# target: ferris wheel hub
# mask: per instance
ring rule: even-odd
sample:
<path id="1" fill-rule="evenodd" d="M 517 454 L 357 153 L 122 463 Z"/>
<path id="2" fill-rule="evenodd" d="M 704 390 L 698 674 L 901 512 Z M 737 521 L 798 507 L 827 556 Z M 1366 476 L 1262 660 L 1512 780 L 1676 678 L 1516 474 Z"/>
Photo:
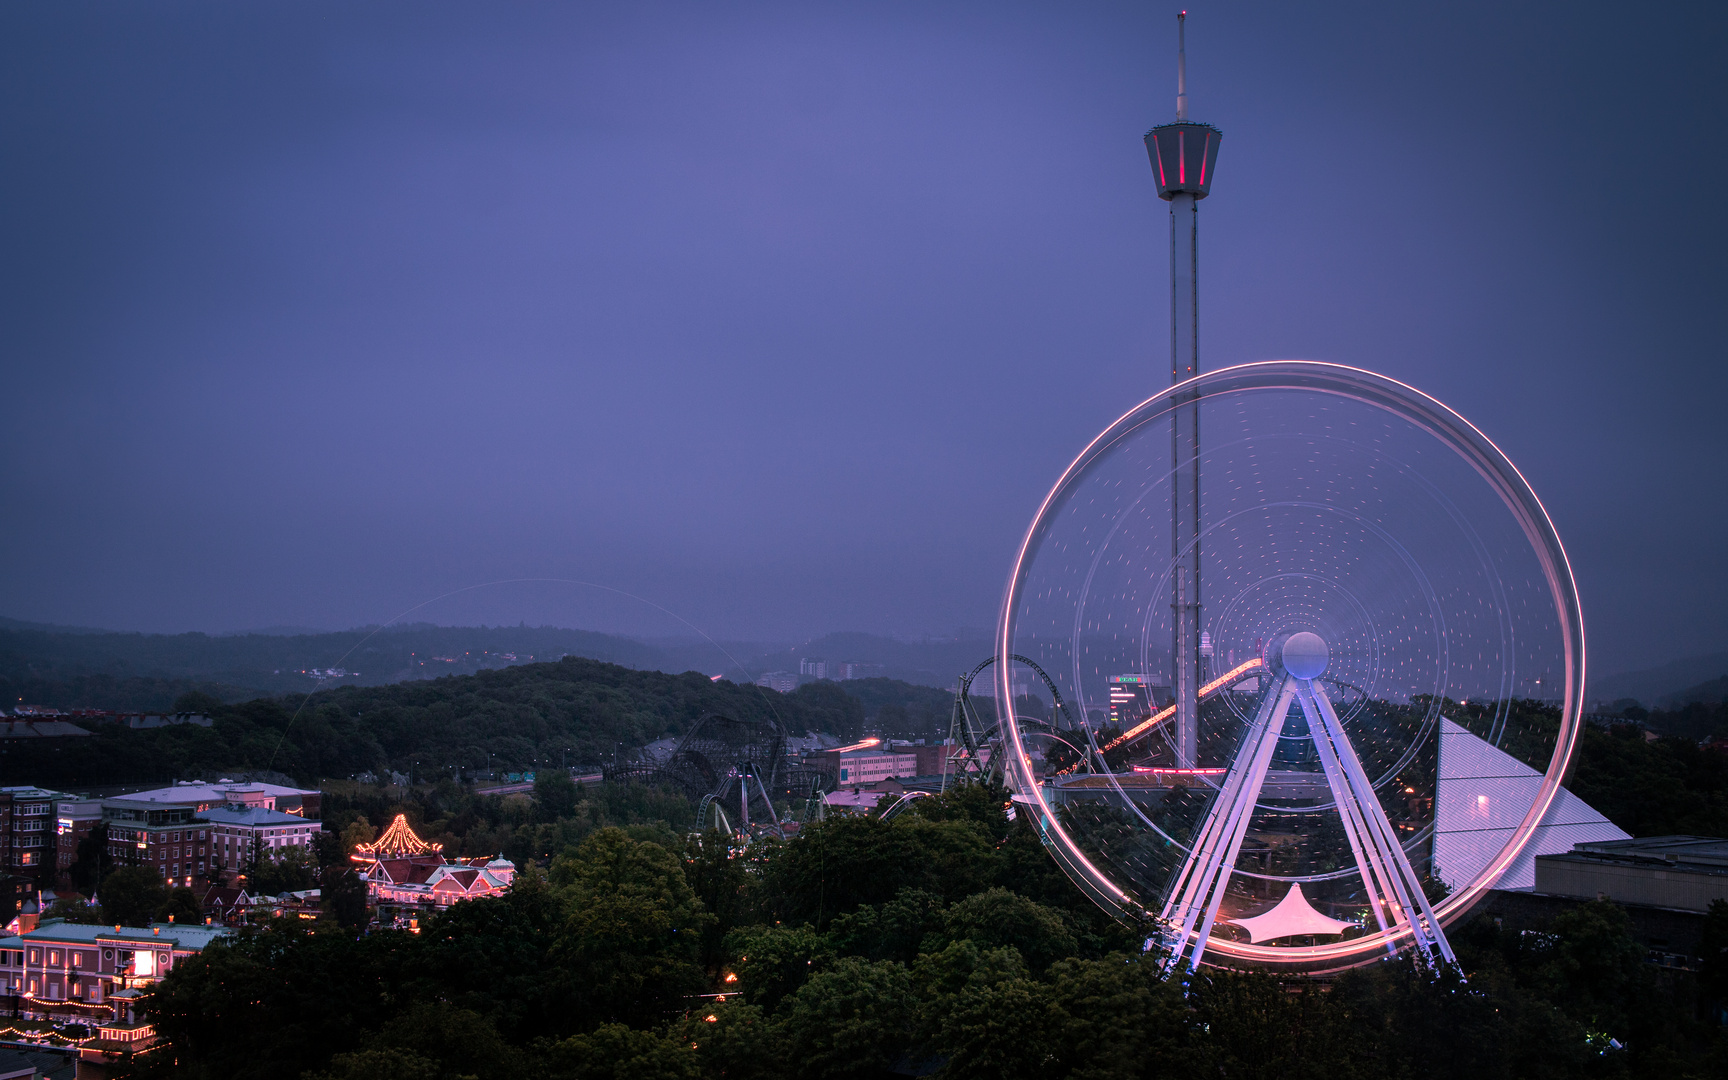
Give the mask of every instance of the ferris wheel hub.
<path id="1" fill-rule="evenodd" d="M 1329 660 L 1329 651 L 1326 641 L 1316 634 L 1304 631 L 1293 634 L 1282 643 L 1281 660 L 1283 668 L 1296 679 L 1309 680 L 1319 677 L 1327 668 Z"/>

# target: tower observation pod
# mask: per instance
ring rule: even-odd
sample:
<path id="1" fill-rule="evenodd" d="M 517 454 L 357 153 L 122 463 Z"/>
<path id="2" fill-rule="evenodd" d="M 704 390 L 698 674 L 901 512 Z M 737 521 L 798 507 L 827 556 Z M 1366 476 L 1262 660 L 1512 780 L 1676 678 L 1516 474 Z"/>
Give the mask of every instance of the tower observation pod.
<path id="1" fill-rule="evenodd" d="M 1155 127 L 1144 136 L 1160 198 L 1170 202 L 1171 240 L 1171 386 L 1175 386 L 1199 376 L 1197 285 L 1197 202 L 1208 195 L 1222 133 L 1216 127 L 1188 120 L 1185 68 L 1185 14 L 1178 14 L 1178 84 L 1176 122 Z M 1200 447 L 1198 390 L 1180 396 L 1172 427 L 1172 558 L 1174 569 L 1171 658 L 1176 714 L 1174 748 L 1179 767 L 1197 767 L 1198 690 L 1203 680 L 1199 642 L 1201 634 L 1200 485 Z"/>

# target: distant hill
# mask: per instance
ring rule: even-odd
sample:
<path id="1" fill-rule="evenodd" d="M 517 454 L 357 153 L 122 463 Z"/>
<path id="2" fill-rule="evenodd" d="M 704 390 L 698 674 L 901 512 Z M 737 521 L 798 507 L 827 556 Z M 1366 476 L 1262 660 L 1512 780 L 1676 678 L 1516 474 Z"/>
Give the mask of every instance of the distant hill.
<path id="1" fill-rule="evenodd" d="M 450 775 L 459 770 L 525 770 L 559 764 L 590 765 L 628 759 L 649 741 L 681 734 L 709 711 L 744 720 L 775 718 L 795 735 L 812 729 L 850 740 L 863 731 L 866 710 L 861 700 L 824 681 L 788 694 L 693 673 L 674 675 L 571 657 L 564 660 L 377 687 L 348 686 L 319 692 L 306 701 L 296 694 L 227 704 L 212 700 L 196 703 L 215 721 L 210 728 L 187 725 L 137 730 L 114 723 L 89 723 L 94 738 L 16 740 L 0 758 L 0 782 L 74 790 L 95 786 L 277 771 L 304 783 L 389 769 L 418 776 Z M 878 711 L 902 701 L 917 704 L 928 690 L 881 685 L 874 687 Z"/>
<path id="2" fill-rule="evenodd" d="M 445 627 L 423 624 L 322 633 L 148 634 L 47 626 L 0 619 L 0 701 L 60 707 L 156 708 L 161 689 L 129 681 L 141 679 L 182 683 L 227 700 L 262 694 L 303 693 L 326 687 L 383 685 L 578 656 L 645 670 L 720 672 L 728 666 L 717 647 L 661 648 L 616 635 L 553 627 Z M 121 701 L 128 686 L 151 695 L 151 700 Z M 739 656 L 761 646 L 734 644 L 728 651 Z"/>
<path id="3" fill-rule="evenodd" d="M 1681 705 L 1691 700 L 1708 700 L 1686 697 L 1696 689 L 1721 680 L 1728 672 L 1728 652 L 1716 652 L 1679 659 L 1660 666 L 1636 671 L 1591 678 L 1587 691 L 1588 700 L 1593 703 L 1611 703 L 1619 700 L 1634 699 L 1647 707 Z"/>
<path id="4" fill-rule="evenodd" d="M 1728 702 L 1728 675 L 1724 675 L 1666 696 L 1659 704 L 1672 709 L 1695 703 L 1715 704 Z"/>
<path id="5" fill-rule="evenodd" d="M 64 634 L 105 634 L 113 632 L 101 629 L 33 622 L 0 617 L 0 630 L 30 630 Z"/>

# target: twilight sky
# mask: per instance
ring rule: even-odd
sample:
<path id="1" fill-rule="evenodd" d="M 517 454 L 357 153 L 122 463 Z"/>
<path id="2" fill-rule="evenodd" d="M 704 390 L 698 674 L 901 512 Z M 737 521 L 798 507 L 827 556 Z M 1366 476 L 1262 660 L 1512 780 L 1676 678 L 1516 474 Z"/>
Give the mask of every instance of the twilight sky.
<path id="1" fill-rule="evenodd" d="M 1167 221 L 1139 138 L 1173 115 L 1174 6 L 1121 4 L 8 3 L 0 16 L 0 615 L 53 622 L 166 631 L 376 623 L 448 591 L 511 577 L 578 578 L 645 596 L 717 636 L 795 639 L 841 628 L 914 636 L 992 623 L 1013 548 L 1043 493 L 1089 437 L 1168 380 Z M 1196 3 L 1188 21 L 1191 112 L 1225 131 L 1217 179 L 1201 213 L 1202 366 L 1295 356 L 1372 367 L 1436 394 L 1497 439 L 1546 501 L 1577 568 L 1597 672 L 1728 647 L 1725 307 L 1728 240 L 1728 14 L 1719 6 Z M 652 608 L 584 587 L 534 583 L 477 588 L 418 610 L 431 622 L 548 623 L 658 635 L 684 629 Z"/>

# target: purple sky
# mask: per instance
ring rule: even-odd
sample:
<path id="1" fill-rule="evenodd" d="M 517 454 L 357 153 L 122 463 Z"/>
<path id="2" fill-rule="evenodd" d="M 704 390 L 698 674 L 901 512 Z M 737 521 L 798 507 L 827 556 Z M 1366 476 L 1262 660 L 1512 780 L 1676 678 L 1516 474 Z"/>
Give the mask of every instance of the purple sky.
<path id="1" fill-rule="evenodd" d="M 1138 4 L 438 4 L 10 3 L 0 9 L 0 506 L 0 615 L 53 622 L 171 631 L 374 623 L 450 590 L 506 577 L 578 577 L 648 596 L 717 636 L 795 639 L 839 628 L 915 636 L 992 622 L 1013 547 L 1047 486 L 1091 435 L 1167 380 L 1166 222 L 1139 137 L 1173 114 L 1174 7 Z M 1546 500 L 1575 561 L 1599 672 L 1728 647 L 1725 316 L 1728 17 L 1717 4 L 1672 5 L 1634 20 L 1625 5 L 1194 4 L 1188 25 L 1191 111 L 1227 135 L 1202 220 L 1202 366 L 1282 356 L 1374 367 L 1438 395 L 1498 440 Z M 573 586 L 519 585 L 474 590 L 418 612 L 434 622 L 545 622 L 639 633 L 682 632 L 653 609 Z"/>

